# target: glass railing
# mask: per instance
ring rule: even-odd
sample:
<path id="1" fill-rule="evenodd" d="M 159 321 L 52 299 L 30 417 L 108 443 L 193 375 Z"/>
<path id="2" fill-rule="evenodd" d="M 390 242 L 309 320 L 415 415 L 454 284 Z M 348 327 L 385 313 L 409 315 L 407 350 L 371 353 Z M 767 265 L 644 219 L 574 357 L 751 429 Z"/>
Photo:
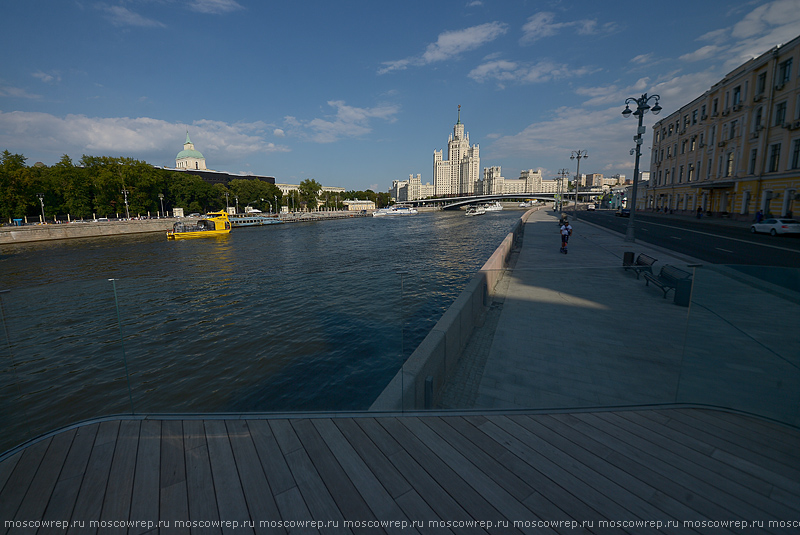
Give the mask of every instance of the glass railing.
<path id="1" fill-rule="evenodd" d="M 302 274 L 307 286 L 263 276 L 213 272 L 170 273 L 158 278 L 102 279 L 15 289 L 0 294 L 0 403 L 1 451 L 47 432 L 86 419 L 112 415 L 167 413 L 230 413 L 316 411 L 391 411 L 597 408 L 694 404 L 742 411 L 800 426 L 800 351 L 796 328 L 800 295 L 791 285 L 800 278 L 800 270 L 675 265 L 692 276 L 692 283 L 667 292 L 617 265 L 570 269 L 524 269 L 462 273 L 459 269 L 368 272 L 355 268 Z M 500 279 L 493 292 L 486 287 L 485 279 Z"/>

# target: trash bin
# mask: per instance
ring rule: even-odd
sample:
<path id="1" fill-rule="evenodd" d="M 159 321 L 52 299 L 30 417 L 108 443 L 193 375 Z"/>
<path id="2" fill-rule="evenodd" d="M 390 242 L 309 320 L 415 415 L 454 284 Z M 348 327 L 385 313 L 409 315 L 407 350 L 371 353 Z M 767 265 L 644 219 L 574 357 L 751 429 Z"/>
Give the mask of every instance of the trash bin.
<path id="1" fill-rule="evenodd" d="M 635 253 L 631 251 L 626 251 L 625 253 L 624 251 L 623 262 L 623 266 L 633 265 Z"/>
<path id="2" fill-rule="evenodd" d="M 674 302 L 676 305 L 688 307 L 690 302 L 692 287 L 692 278 L 685 278 L 677 281 L 674 294 Z"/>

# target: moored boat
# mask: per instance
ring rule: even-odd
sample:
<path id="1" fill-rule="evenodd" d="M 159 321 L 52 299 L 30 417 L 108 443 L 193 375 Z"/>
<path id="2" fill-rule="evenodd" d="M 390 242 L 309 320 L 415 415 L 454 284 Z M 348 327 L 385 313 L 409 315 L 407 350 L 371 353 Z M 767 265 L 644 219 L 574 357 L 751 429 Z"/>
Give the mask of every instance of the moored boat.
<path id="1" fill-rule="evenodd" d="M 502 205 L 499 201 L 495 201 L 495 202 L 484 205 L 484 207 L 485 211 L 489 212 L 490 211 L 500 211 L 504 210 Z"/>
<path id="2" fill-rule="evenodd" d="M 173 225 L 173 230 L 167 232 L 167 238 L 172 240 L 219 236 L 230 234 L 231 226 L 227 213 L 221 211 L 219 212 L 211 212 L 196 222 L 181 221 L 177 222 Z"/>
<path id="3" fill-rule="evenodd" d="M 482 206 L 471 206 L 466 209 L 466 215 L 468 216 L 472 216 L 483 215 L 486 213 L 486 209 Z"/>
<path id="4" fill-rule="evenodd" d="M 418 210 L 412 207 L 404 206 L 395 206 L 384 208 L 379 209 L 373 212 L 373 217 L 389 216 L 404 215 L 413 215 L 418 213 Z"/>
<path id="5" fill-rule="evenodd" d="M 229 217 L 232 227 L 259 226 L 264 225 L 281 224 L 284 222 L 277 218 L 251 214 L 249 215 L 233 215 Z"/>

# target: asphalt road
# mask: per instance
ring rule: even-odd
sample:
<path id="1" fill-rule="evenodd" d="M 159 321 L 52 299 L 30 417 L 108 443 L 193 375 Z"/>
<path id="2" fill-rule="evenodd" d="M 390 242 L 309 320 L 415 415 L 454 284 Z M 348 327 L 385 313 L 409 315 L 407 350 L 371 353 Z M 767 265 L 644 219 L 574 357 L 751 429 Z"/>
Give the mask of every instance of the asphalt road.
<path id="1" fill-rule="evenodd" d="M 733 226 L 719 225 L 701 220 L 636 213 L 634 224 L 636 241 L 642 241 L 688 255 L 708 263 L 719 264 L 753 266 L 774 266 L 800 269 L 800 236 L 780 236 L 774 237 L 767 234 L 751 234 L 749 225 Z M 625 234 L 629 219 L 615 216 L 614 211 L 602 210 L 592 212 L 578 211 L 578 221 L 582 219 Z M 565 210 L 571 217 L 573 212 Z"/>

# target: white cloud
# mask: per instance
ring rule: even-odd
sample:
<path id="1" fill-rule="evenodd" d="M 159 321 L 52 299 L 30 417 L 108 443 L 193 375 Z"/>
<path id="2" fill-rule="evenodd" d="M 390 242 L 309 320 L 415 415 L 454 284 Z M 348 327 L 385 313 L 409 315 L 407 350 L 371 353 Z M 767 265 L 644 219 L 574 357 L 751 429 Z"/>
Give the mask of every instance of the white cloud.
<path id="1" fill-rule="evenodd" d="M 307 121 L 300 120 L 292 116 L 285 117 L 285 124 L 292 128 L 291 132 L 302 138 L 306 138 L 319 143 L 327 143 L 334 142 L 342 138 L 359 137 L 368 134 L 373 130 L 369 123 L 373 119 L 380 119 L 392 122 L 399 111 L 399 107 L 395 105 L 385 105 L 372 108 L 359 108 L 346 105 L 343 101 L 328 101 L 328 105 L 336 109 L 336 114 L 332 117 L 324 118 L 317 118 Z"/>
<path id="2" fill-rule="evenodd" d="M 646 54 L 638 55 L 631 59 L 630 62 L 639 65 L 649 64 L 653 62 L 653 54 Z"/>
<path id="3" fill-rule="evenodd" d="M 516 62 L 504 60 L 493 60 L 480 65 L 471 71 L 468 76 L 478 82 L 482 82 L 492 79 L 498 81 L 500 88 L 504 87 L 504 82 L 513 82 L 527 84 L 543 83 L 551 81 L 583 76 L 591 72 L 591 68 L 585 67 L 573 68 L 565 64 L 558 64 L 551 61 L 542 61 L 535 64 L 521 64 Z"/>
<path id="4" fill-rule="evenodd" d="M 187 5 L 191 10 L 203 13 L 212 14 L 219 14 L 244 9 L 239 3 L 234 0 L 190 0 Z"/>
<path id="5" fill-rule="evenodd" d="M 0 83 L 0 97 L 15 98 L 36 99 L 40 99 L 43 97 L 41 95 L 30 93 L 26 90 L 22 88 L 15 87 L 3 85 L 1 80 Z"/>
<path id="6" fill-rule="evenodd" d="M 468 51 L 476 49 L 493 40 L 507 32 L 507 25 L 499 22 L 492 22 L 460 30 L 440 33 L 436 42 L 428 45 L 425 51 L 421 56 L 391 61 L 383 62 L 383 66 L 377 73 L 384 74 L 397 70 L 402 70 L 412 66 L 421 66 L 450 59 Z"/>
<path id="7" fill-rule="evenodd" d="M 691 62 L 700 61 L 717 57 L 724 48 L 716 45 L 706 45 L 691 53 L 685 54 L 679 57 L 680 60 Z"/>
<path id="8" fill-rule="evenodd" d="M 283 129 L 277 128 L 273 130 L 273 135 L 277 137 L 285 137 L 285 132 Z"/>
<path id="9" fill-rule="evenodd" d="M 263 131 L 266 125 L 262 123 L 237 123 L 231 124 L 218 121 L 201 120 L 190 124 L 174 123 L 146 117 L 133 118 L 125 117 L 97 118 L 80 115 L 70 115 L 59 117 L 46 113 L 17 111 L 6 113 L 0 112 L 0 146 L 20 147 L 23 153 L 35 151 L 54 154 L 128 156 L 151 161 L 157 164 L 170 163 L 180 148 L 187 130 L 191 132 L 192 139 L 206 156 L 218 161 L 225 161 L 253 154 L 290 151 L 287 147 L 266 142 L 263 137 Z"/>
<path id="10" fill-rule="evenodd" d="M 121 27 L 126 26 L 160 28 L 166 28 L 164 24 L 158 21 L 146 18 L 122 6 L 110 6 L 106 4 L 100 3 L 95 6 L 100 10 L 104 12 L 106 16 L 113 25 Z"/>
<path id="11" fill-rule="evenodd" d="M 46 73 L 41 71 L 37 71 L 31 74 L 31 75 L 36 78 L 47 84 L 57 83 L 61 81 L 60 73 L 53 71 L 50 73 Z"/>
<path id="12" fill-rule="evenodd" d="M 602 24 L 599 24 L 597 20 L 591 19 L 584 19 L 567 22 L 555 22 L 555 13 L 549 12 L 540 12 L 529 17 L 527 22 L 522 26 L 523 35 L 519 42 L 522 44 L 530 44 L 542 38 L 552 36 L 557 34 L 562 30 L 568 28 L 575 28 L 576 32 L 581 35 L 594 35 L 614 32 L 617 28 L 616 24 L 611 22 Z"/>

